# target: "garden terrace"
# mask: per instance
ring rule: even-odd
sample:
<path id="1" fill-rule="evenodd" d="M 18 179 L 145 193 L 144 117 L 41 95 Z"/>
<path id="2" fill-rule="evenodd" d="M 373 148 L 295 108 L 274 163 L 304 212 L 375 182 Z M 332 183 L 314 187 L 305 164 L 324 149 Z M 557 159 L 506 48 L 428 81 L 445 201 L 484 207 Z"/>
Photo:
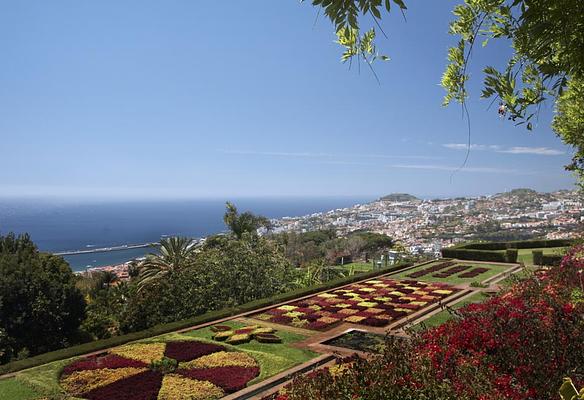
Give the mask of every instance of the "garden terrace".
<path id="1" fill-rule="evenodd" d="M 438 260 L 427 265 L 421 266 L 417 266 L 407 271 L 402 271 L 389 276 L 394 279 L 407 279 L 414 276 L 423 281 L 444 283 L 452 285 L 460 285 L 469 284 L 473 282 L 479 282 L 483 283 L 489 281 L 498 275 L 509 272 L 515 268 L 517 268 L 517 264 L 508 264 L 477 262 L 452 260 L 453 261 L 442 261 Z"/>
<path id="2" fill-rule="evenodd" d="M 341 289 L 337 289 L 304 299 L 276 307 L 253 316 L 255 319 L 312 330 L 327 330 L 342 323 L 348 323 L 376 327 L 383 327 L 431 304 L 442 300 L 459 290 L 443 283 L 428 283 L 411 280 L 396 280 L 382 277 L 376 279 L 350 285 Z"/>

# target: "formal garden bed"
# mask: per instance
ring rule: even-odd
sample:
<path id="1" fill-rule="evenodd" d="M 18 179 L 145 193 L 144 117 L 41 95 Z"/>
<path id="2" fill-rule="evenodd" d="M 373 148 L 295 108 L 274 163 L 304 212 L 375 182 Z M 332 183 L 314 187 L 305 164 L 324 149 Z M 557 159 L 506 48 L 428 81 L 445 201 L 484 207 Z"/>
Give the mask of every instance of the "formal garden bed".
<path id="1" fill-rule="evenodd" d="M 59 381 L 61 386 L 68 395 L 89 400 L 146 400 L 217 399 L 242 389 L 261 372 L 259 364 L 250 354 L 234 351 L 223 346 L 196 341 L 170 341 L 168 342 L 142 343 L 132 344 L 112 349 L 107 353 L 77 360 L 65 366 Z"/>
<path id="2" fill-rule="evenodd" d="M 378 278 L 320 294 L 315 296 L 276 307 L 254 316 L 255 319 L 312 330 L 327 330 L 341 323 L 350 323 L 367 326 L 378 327 L 383 327 L 410 314 L 447 297 L 458 291 L 449 285 L 442 283 L 426 283 L 408 279 L 400 281 L 386 278 Z"/>
<path id="3" fill-rule="evenodd" d="M 473 282 L 484 282 L 501 273 L 509 270 L 514 267 L 508 264 L 486 263 L 477 263 L 470 261 L 446 260 L 439 260 L 432 263 L 413 268 L 390 276 L 397 279 L 420 279 L 427 282 L 438 282 L 456 285 L 461 284 L 469 284 Z"/>
<path id="4" fill-rule="evenodd" d="M 357 330 L 351 330 L 341 335 L 322 343 L 325 345 L 339 347 L 365 352 L 376 353 L 382 352 L 385 346 L 385 342 L 386 336 L 384 335 Z"/>

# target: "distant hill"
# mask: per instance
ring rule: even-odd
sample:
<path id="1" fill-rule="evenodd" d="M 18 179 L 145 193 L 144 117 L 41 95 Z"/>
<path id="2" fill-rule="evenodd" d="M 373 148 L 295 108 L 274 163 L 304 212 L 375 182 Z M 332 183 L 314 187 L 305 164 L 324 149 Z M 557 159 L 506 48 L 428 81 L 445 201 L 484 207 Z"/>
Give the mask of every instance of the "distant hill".
<path id="1" fill-rule="evenodd" d="M 394 193 L 381 197 L 380 199 L 381 201 L 396 202 L 402 202 L 419 200 L 418 198 L 412 195 L 403 193 Z"/>
<path id="2" fill-rule="evenodd" d="M 519 188 L 508 191 L 510 192 L 499 193 L 495 196 L 500 197 L 513 196 L 522 197 L 526 197 L 533 196 L 539 194 L 535 190 L 527 188 Z"/>

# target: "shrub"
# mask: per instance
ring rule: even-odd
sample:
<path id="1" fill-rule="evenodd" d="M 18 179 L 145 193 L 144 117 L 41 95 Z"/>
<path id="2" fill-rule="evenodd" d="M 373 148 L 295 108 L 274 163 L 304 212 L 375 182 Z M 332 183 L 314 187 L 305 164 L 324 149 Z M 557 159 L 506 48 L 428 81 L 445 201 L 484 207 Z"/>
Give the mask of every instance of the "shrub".
<path id="1" fill-rule="evenodd" d="M 559 266 L 562 260 L 563 256 L 559 255 L 547 255 L 543 254 L 541 258 L 541 265 L 552 266 Z"/>
<path id="2" fill-rule="evenodd" d="M 543 251 L 541 250 L 534 250 L 533 252 L 532 250 L 533 261 L 535 265 L 543 265 Z"/>
<path id="3" fill-rule="evenodd" d="M 149 368 L 154 371 L 161 372 L 159 373 L 165 374 L 170 373 L 175 371 L 178 365 L 178 361 L 170 358 L 164 357 L 162 359 L 153 361 L 150 364 Z"/>
<path id="4" fill-rule="evenodd" d="M 518 251 L 519 250 L 510 248 L 511 249 L 507 249 L 505 253 L 507 263 L 516 263 L 517 261 L 518 255 Z"/>
<path id="5" fill-rule="evenodd" d="M 256 340 L 261 343 L 281 343 L 282 339 L 276 335 L 271 333 L 263 333 L 261 334 L 256 334 L 255 337 Z"/>

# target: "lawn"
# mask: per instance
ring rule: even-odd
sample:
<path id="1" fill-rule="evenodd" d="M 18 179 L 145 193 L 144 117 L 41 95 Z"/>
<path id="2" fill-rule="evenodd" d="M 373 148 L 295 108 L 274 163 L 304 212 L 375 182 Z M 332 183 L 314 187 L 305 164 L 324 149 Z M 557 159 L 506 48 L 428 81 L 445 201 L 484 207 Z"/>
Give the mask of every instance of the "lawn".
<path id="1" fill-rule="evenodd" d="M 0 380 L 0 400 L 32 400 L 40 397 L 40 394 L 18 380 L 14 378 Z"/>
<path id="2" fill-rule="evenodd" d="M 533 265 L 533 257 L 532 253 L 534 250 L 538 251 L 543 251 L 543 255 L 562 255 L 566 253 L 569 247 L 554 247 L 550 248 L 540 248 L 522 249 L 518 249 L 518 257 L 517 261 L 522 262 L 527 265 Z"/>
<path id="3" fill-rule="evenodd" d="M 438 326 L 444 323 L 453 317 L 451 313 L 450 313 L 448 309 L 444 309 L 419 323 L 411 328 L 415 331 Z M 450 307 L 455 310 L 462 308 L 467 305 L 473 303 L 478 303 L 483 301 L 489 297 L 482 292 L 478 292 L 462 300 Z"/>
<path id="4" fill-rule="evenodd" d="M 373 267 L 372 263 L 355 262 L 353 263 L 348 263 L 341 266 L 335 266 L 336 269 L 339 269 L 345 271 L 350 271 L 352 268 L 355 273 L 372 271 Z"/>
<path id="5" fill-rule="evenodd" d="M 276 335 L 282 339 L 282 343 L 260 343 L 255 340 L 234 346 L 212 340 L 213 333 L 210 327 L 190 331 L 181 335 L 213 343 L 219 343 L 223 346 L 233 348 L 237 350 L 247 352 L 259 362 L 261 368 L 260 375 L 249 384 L 252 384 L 260 381 L 317 357 L 319 354 L 309 350 L 291 347 L 290 344 L 304 340 L 305 336 L 294 333 L 284 330 L 277 330 Z M 235 321 L 231 321 L 220 325 L 226 325 L 238 330 L 248 325 Z"/>
<path id="6" fill-rule="evenodd" d="M 396 279 L 418 279 L 425 282 L 435 282 L 446 283 L 454 285 L 476 282 L 482 282 L 510 268 L 510 265 L 498 264 L 475 263 L 471 261 L 461 260 L 454 260 L 456 264 L 442 270 L 436 272 L 430 273 L 414 278 L 409 277 L 410 274 L 444 263 L 444 260 L 438 260 L 429 264 L 425 264 L 415 268 L 392 275 L 389 277 Z M 450 275 L 451 276 L 445 278 L 435 277 L 437 273 L 445 271 L 453 267 L 462 266 L 462 265 L 472 267 L 464 271 Z M 488 271 L 482 273 L 474 277 L 468 278 L 463 278 L 459 276 L 466 272 L 470 271 L 475 268 L 488 268 Z"/>

